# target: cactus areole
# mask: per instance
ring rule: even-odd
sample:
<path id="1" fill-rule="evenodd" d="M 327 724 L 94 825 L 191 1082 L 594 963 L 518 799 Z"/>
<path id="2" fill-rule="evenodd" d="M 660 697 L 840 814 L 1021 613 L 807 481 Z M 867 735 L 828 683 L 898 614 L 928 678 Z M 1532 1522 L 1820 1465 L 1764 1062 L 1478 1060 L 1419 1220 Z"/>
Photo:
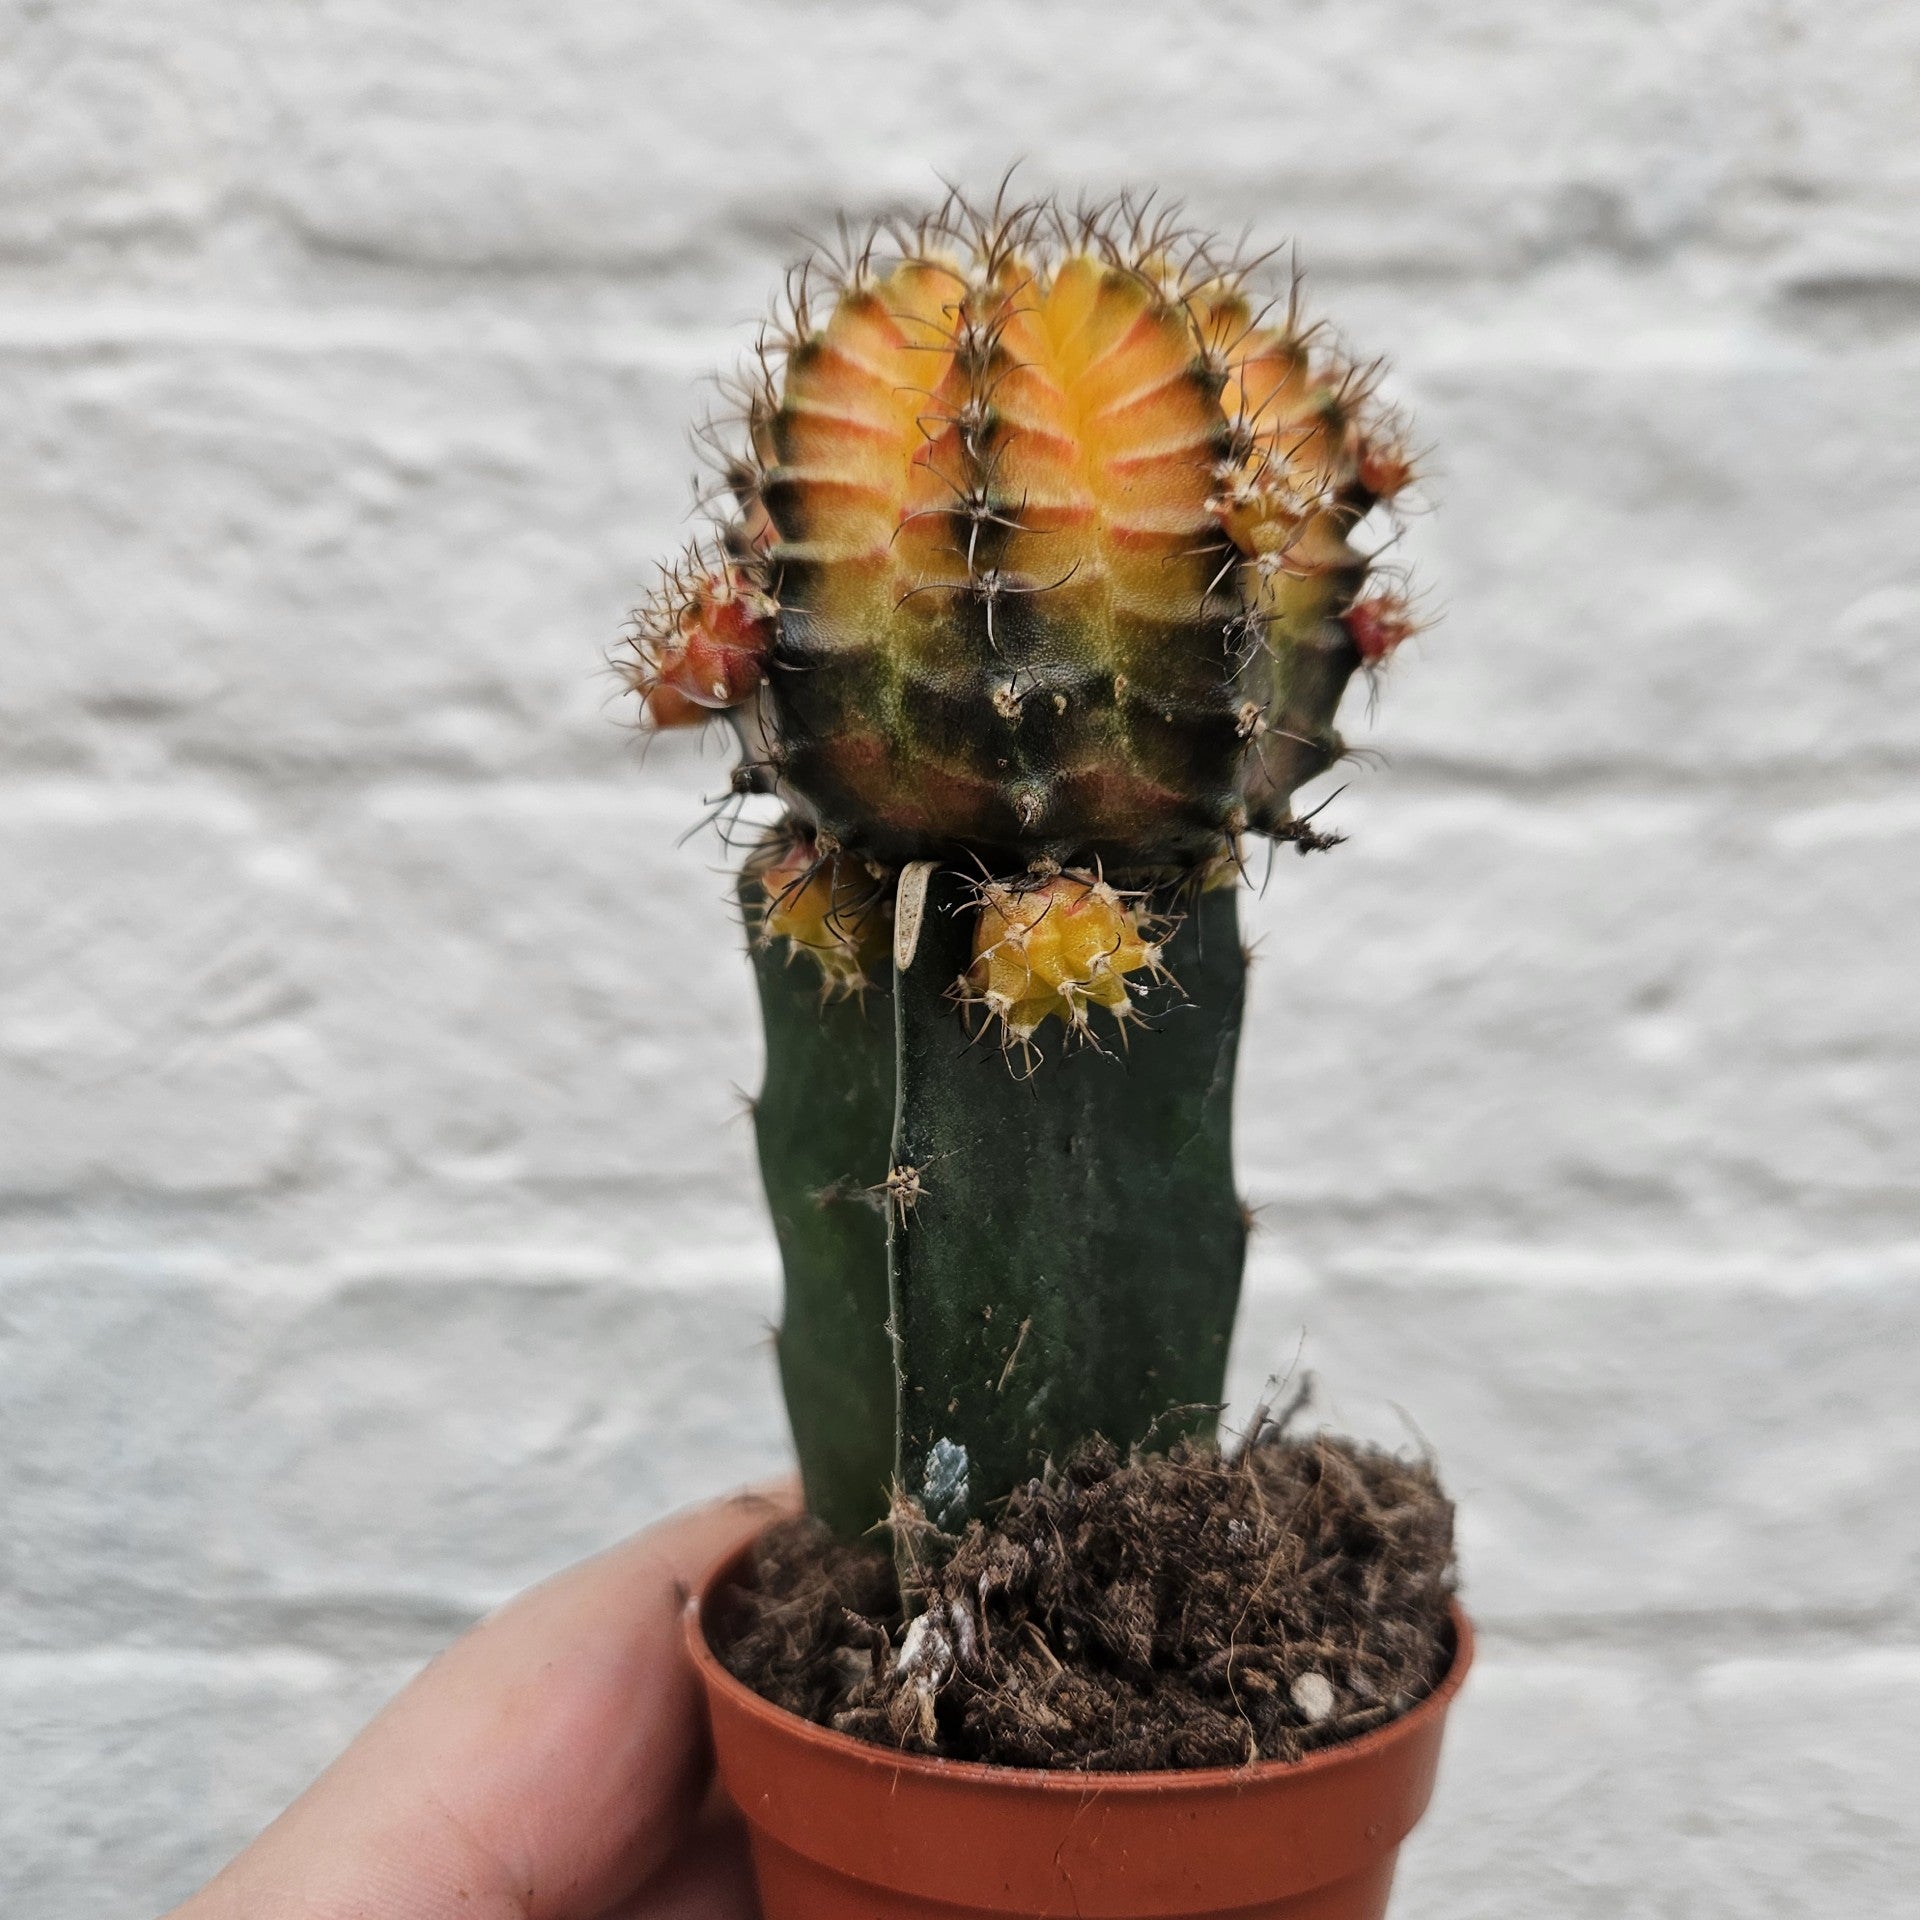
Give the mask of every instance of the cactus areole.
<path id="1" fill-rule="evenodd" d="M 780 810 L 741 875 L 768 1046 L 756 1135 L 787 1277 L 779 1356 L 810 1506 L 842 1532 L 864 1531 L 903 1499 L 948 1533 L 1091 1434 L 1135 1446 L 1210 1427 L 1220 1399 L 1246 1239 L 1231 1168 L 1230 1119 L 1244 980 L 1235 895 L 1256 840 L 1331 845 L 1295 810 L 1296 791 L 1343 756 L 1335 715 L 1356 672 L 1373 672 L 1414 626 L 1404 591 L 1374 578 L 1412 463 L 1372 379 L 1303 322 L 1296 297 L 1209 240 L 1130 202 L 1072 214 L 1052 202 L 982 211 L 960 199 L 796 269 L 728 422 L 705 435 L 719 460 L 719 528 L 671 567 L 637 620 L 626 670 L 651 728 L 727 724 L 739 746 L 733 793 Z"/>

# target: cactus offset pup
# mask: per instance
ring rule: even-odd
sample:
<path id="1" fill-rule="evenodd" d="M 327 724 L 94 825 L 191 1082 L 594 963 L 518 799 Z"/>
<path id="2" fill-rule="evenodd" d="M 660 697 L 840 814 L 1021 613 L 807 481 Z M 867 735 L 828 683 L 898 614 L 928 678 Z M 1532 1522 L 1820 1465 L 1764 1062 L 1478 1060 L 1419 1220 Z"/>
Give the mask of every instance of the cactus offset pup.
<path id="1" fill-rule="evenodd" d="M 1296 790 L 1342 757 L 1335 713 L 1355 672 L 1374 670 L 1413 627 L 1405 594 L 1369 576 L 1410 460 L 1370 381 L 1215 245 L 1129 204 L 1073 215 L 1051 204 L 979 212 L 957 199 L 918 225 L 882 225 L 845 260 L 798 269 L 742 392 L 737 427 L 716 429 L 726 510 L 716 536 L 672 568 L 638 622 L 628 672 L 652 727 L 729 726 L 740 750 L 732 788 L 782 810 L 741 875 L 768 1044 L 757 1139 L 787 1276 L 780 1362 L 811 1508 L 843 1534 L 867 1529 L 901 1497 L 948 1534 L 1093 1434 L 1127 1448 L 1209 1428 L 1219 1401 L 1245 1246 L 1228 1137 L 1243 984 L 1235 895 L 1254 839 L 1329 845 L 1293 808 Z"/>

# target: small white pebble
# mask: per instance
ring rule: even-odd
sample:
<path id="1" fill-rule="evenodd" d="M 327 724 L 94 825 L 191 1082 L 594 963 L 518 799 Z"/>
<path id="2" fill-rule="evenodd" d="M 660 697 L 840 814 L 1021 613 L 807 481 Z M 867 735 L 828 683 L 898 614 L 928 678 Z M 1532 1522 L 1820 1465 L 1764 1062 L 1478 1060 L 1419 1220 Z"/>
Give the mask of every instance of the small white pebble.
<path id="1" fill-rule="evenodd" d="M 929 1692 L 938 1690 L 945 1682 L 953 1666 L 953 1647 L 946 1632 L 932 1613 L 922 1613 L 909 1624 L 896 1659 L 896 1673 Z"/>
<path id="2" fill-rule="evenodd" d="M 1335 1704 L 1335 1689 L 1326 1676 L 1316 1671 L 1310 1671 L 1297 1676 L 1290 1686 L 1290 1696 L 1296 1708 L 1310 1724 L 1322 1723 L 1332 1714 Z"/>
<path id="3" fill-rule="evenodd" d="M 972 1616 L 961 1602 L 954 1600 L 949 1605 L 948 1613 L 954 1651 L 960 1665 L 964 1668 L 972 1668 L 978 1660 L 978 1643 Z"/>

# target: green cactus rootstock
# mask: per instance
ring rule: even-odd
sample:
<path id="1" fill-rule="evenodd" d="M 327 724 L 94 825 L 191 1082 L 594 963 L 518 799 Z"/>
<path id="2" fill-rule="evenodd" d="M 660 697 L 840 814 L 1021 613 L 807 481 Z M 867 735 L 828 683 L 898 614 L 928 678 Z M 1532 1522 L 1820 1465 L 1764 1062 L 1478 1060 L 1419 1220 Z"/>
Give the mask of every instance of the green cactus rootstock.
<path id="1" fill-rule="evenodd" d="M 1233 1181 L 1229 1126 L 1245 972 L 1232 890 L 1207 892 L 1170 938 L 1165 959 L 1187 997 L 1170 994 L 1123 1058 L 1084 1045 L 1015 1075 L 956 1020 L 953 987 L 972 962 L 974 885 L 950 870 L 932 878 L 913 964 L 893 979 L 823 1001 L 820 975 L 774 938 L 753 947 L 766 1041 L 766 1070 L 754 1113 L 762 1170 L 787 1280 L 778 1355 L 810 1509 L 842 1533 L 857 1533 L 883 1514 L 894 1479 L 947 1529 L 1087 1435 L 1157 1443 L 1209 1426 L 1220 1398 L 1243 1261 L 1246 1226 Z M 743 890 L 750 914 L 764 904 L 752 879 Z"/>
<path id="2" fill-rule="evenodd" d="M 650 727 L 725 726 L 739 747 L 733 794 L 778 807 L 742 878 L 768 1049 L 756 1133 L 787 1280 L 779 1359 L 810 1506 L 843 1534 L 874 1524 L 902 1497 L 949 1530 L 1091 1435 L 1149 1445 L 1210 1424 L 1220 1396 L 1245 1246 L 1229 1129 L 1244 981 L 1234 893 L 1253 839 L 1327 846 L 1293 796 L 1347 752 L 1334 723 L 1351 679 L 1376 672 L 1414 626 L 1404 586 L 1375 569 L 1412 465 L 1373 380 L 1220 247 L 1130 202 L 1071 215 L 1054 203 L 980 211 L 955 198 L 926 221 L 888 225 L 797 272 L 739 393 L 739 420 L 706 436 L 718 456 L 717 532 L 665 573 L 634 632 L 630 677 Z"/>
<path id="3" fill-rule="evenodd" d="M 1023 1079 L 957 1033 L 948 987 L 970 958 L 969 883 L 950 871 L 936 878 L 917 954 L 895 983 L 898 1089 L 893 1138 L 890 1290 L 899 1357 L 899 1484 L 945 1532 L 985 1512 L 993 1499 L 1095 1433 L 1124 1446 L 1211 1430 L 1222 1394 L 1247 1232 L 1233 1177 L 1230 1130 L 1245 969 L 1233 890 L 1204 893 L 1167 943 L 1166 961 L 1186 998 L 1171 997 L 1121 1058 L 1086 1045 L 1043 1060 Z"/>

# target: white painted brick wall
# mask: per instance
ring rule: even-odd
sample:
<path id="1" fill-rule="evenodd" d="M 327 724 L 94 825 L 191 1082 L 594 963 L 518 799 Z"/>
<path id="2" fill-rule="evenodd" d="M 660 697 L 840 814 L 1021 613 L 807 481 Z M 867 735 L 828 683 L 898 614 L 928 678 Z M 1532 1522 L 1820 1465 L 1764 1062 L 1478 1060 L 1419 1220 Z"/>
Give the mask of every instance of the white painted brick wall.
<path id="1" fill-rule="evenodd" d="M 601 659 L 684 503 L 696 375 L 741 347 L 791 234 L 1025 159 L 1034 185 L 1168 184 L 1210 221 L 1299 241 L 1318 305 L 1379 351 L 1439 454 L 1441 511 L 1410 542 L 1447 620 L 1393 675 L 1330 860 L 1281 863 L 1252 916 L 1263 942 L 1242 1120 L 1245 1181 L 1266 1212 L 1236 1369 L 1242 1400 L 1304 1344 L 1345 1424 L 1432 1439 L 1461 1498 L 1469 1593 L 1486 1635 L 1432 1820 L 1410 1847 L 1401 1911 L 1439 1919 L 1920 1914 L 1920 1172 L 1920 120 L 1920 13 L 1896 0 L 1500 1 L 1459 9 L 1392 0 L 706 4 L 0 0 L 0 1909 L 50 1920 L 157 1909 L 192 1885 L 298 1787 L 411 1666 L 495 1598 L 675 1504 L 777 1464 L 785 1442 L 763 1335 L 778 1292 L 733 1089 L 756 1079 L 756 1030 L 712 843 L 675 844 L 720 764 L 675 740 L 642 759 L 613 726 Z"/>

